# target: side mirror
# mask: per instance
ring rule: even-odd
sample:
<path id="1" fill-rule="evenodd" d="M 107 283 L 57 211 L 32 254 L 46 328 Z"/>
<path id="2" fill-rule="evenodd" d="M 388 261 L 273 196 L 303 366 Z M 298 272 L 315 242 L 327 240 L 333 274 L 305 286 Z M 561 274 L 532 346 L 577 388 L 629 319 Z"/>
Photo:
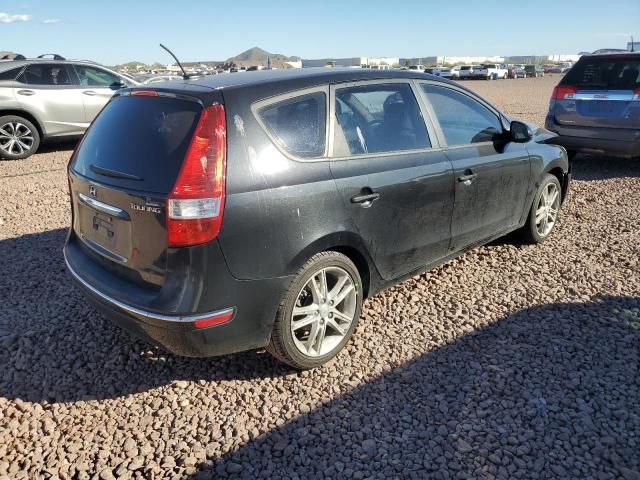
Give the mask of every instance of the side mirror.
<path id="1" fill-rule="evenodd" d="M 522 122 L 513 120 L 510 124 L 510 133 L 512 141 L 518 143 L 526 143 L 530 141 L 533 137 L 533 133 L 528 125 Z"/>
<path id="2" fill-rule="evenodd" d="M 111 88 L 115 90 L 119 89 L 124 88 L 127 86 L 125 82 L 121 80 L 120 81 L 116 81 L 111 84 L 110 87 Z"/>

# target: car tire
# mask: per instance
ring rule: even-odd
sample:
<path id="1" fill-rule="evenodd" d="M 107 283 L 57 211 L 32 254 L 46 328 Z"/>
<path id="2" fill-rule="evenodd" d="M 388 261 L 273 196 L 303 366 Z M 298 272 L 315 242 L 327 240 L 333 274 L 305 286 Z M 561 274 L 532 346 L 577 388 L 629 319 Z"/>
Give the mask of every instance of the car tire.
<path id="1" fill-rule="evenodd" d="M 267 351 L 279 360 L 297 369 L 305 370 L 317 367 L 327 362 L 340 352 L 348 341 L 356 328 L 361 311 L 363 298 L 362 282 L 357 268 L 349 258 L 342 254 L 334 251 L 326 251 L 314 255 L 299 269 L 279 305 Z"/>
<path id="2" fill-rule="evenodd" d="M 536 244 L 544 242 L 550 235 L 556 225 L 562 201 L 562 190 L 561 185 L 557 177 L 551 174 L 546 174 L 543 179 L 535 195 L 525 224 L 520 231 L 522 239 L 528 243 Z M 549 220 L 553 220 L 550 225 Z"/>
<path id="3" fill-rule="evenodd" d="M 12 115 L 0 116 L 0 159 L 11 160 L 15 160 L 24 159 L 34 154 L 37 150 L 40 144 L 40 135 L 38 130 L 33 123 L 23 117 Z"/>

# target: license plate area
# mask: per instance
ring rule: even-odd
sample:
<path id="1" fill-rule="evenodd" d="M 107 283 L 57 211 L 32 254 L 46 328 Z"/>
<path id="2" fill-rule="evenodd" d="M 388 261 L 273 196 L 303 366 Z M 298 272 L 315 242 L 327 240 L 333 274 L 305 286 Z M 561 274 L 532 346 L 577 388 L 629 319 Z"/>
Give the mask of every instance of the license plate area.
<path id="1" fill-rule="evenodd" d="M 81 202 L 78 202 L 78 232 L 79 236 L 86 245 L 97 253 L 119 263 L 127 263 L 131 257 L 131 222 L 106 213 L 97 211 Z"/>

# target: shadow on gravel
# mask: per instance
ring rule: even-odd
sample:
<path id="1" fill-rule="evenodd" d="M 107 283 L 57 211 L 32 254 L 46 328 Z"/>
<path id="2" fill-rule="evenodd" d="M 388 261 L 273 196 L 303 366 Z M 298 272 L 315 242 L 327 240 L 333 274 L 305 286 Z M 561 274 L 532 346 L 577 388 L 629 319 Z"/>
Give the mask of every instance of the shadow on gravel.
<path id="1" fill-rule="evenodd" d="M 59 229 L 0 241 L 0 397 L 36 402 L 69 402 L 94 399 L 116 398 L 170 383 L 176 380 L 196 380 L 215 381 L 272 377 L 290 374 L 291 370 L 281 365 L 265 353 L 251 352 L 210 359 L 192 359 L 173 356 L 134 338 L 99 315 L 83 297 L 67 273 L 61 253 L 67 230 Z"/>
<path id="2" fill-rule="evenodd" d="M 66 137 L 59 139 L 49 139 L 43 142 L 39 149 L 37 153 L 49 153 L 59 151 L 70 151 L 74 149 L 77 145 L 81 138 L 82 137 Z"/>
<path id="3" fill-rule="evenodd" d="M 632 159 L 590 155 L 577 155 L 572 164 L 572 179 L 582 181 L 602 180 L 614 178 L 634 177 L 640 177 L 640 159 Z"/>
<path id="4" fill-rule="evenodd" d="M 599 297 L 588 303 L 549 304 L 518 311 L 492 325 L 425 354 L 265 434 L 221 458 L 206 460 L 191 479 L 228 477 L 295 478 L 568 478 L 637 479 L 640 474 L 640 299 L 627 297 Z"/>

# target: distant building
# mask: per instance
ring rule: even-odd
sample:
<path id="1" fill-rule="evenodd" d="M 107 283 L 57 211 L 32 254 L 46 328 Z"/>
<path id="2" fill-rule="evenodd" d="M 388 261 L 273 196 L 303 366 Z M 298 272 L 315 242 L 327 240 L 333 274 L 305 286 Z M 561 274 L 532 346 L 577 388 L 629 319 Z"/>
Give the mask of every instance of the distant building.
<path id="1" fill-rule="evenodd" d="M 504 63 L 506 57 L 500 56 L 429 56 L 427 57 L 422 57 L 406 58 L 400 59 L 400 64 L 403 66 L 407 64 L 416 65 L 421 64 L 426 66 L 435 65 L 441 65 L 470 64 L 493 63 Z"/>
<path id="2" fill-rule="evenodd" d="M 580 59 L 581 55 L 577 54 L 553 54 L 547 56 L 547 60 L 554 62 L 576 62 Z"/>

